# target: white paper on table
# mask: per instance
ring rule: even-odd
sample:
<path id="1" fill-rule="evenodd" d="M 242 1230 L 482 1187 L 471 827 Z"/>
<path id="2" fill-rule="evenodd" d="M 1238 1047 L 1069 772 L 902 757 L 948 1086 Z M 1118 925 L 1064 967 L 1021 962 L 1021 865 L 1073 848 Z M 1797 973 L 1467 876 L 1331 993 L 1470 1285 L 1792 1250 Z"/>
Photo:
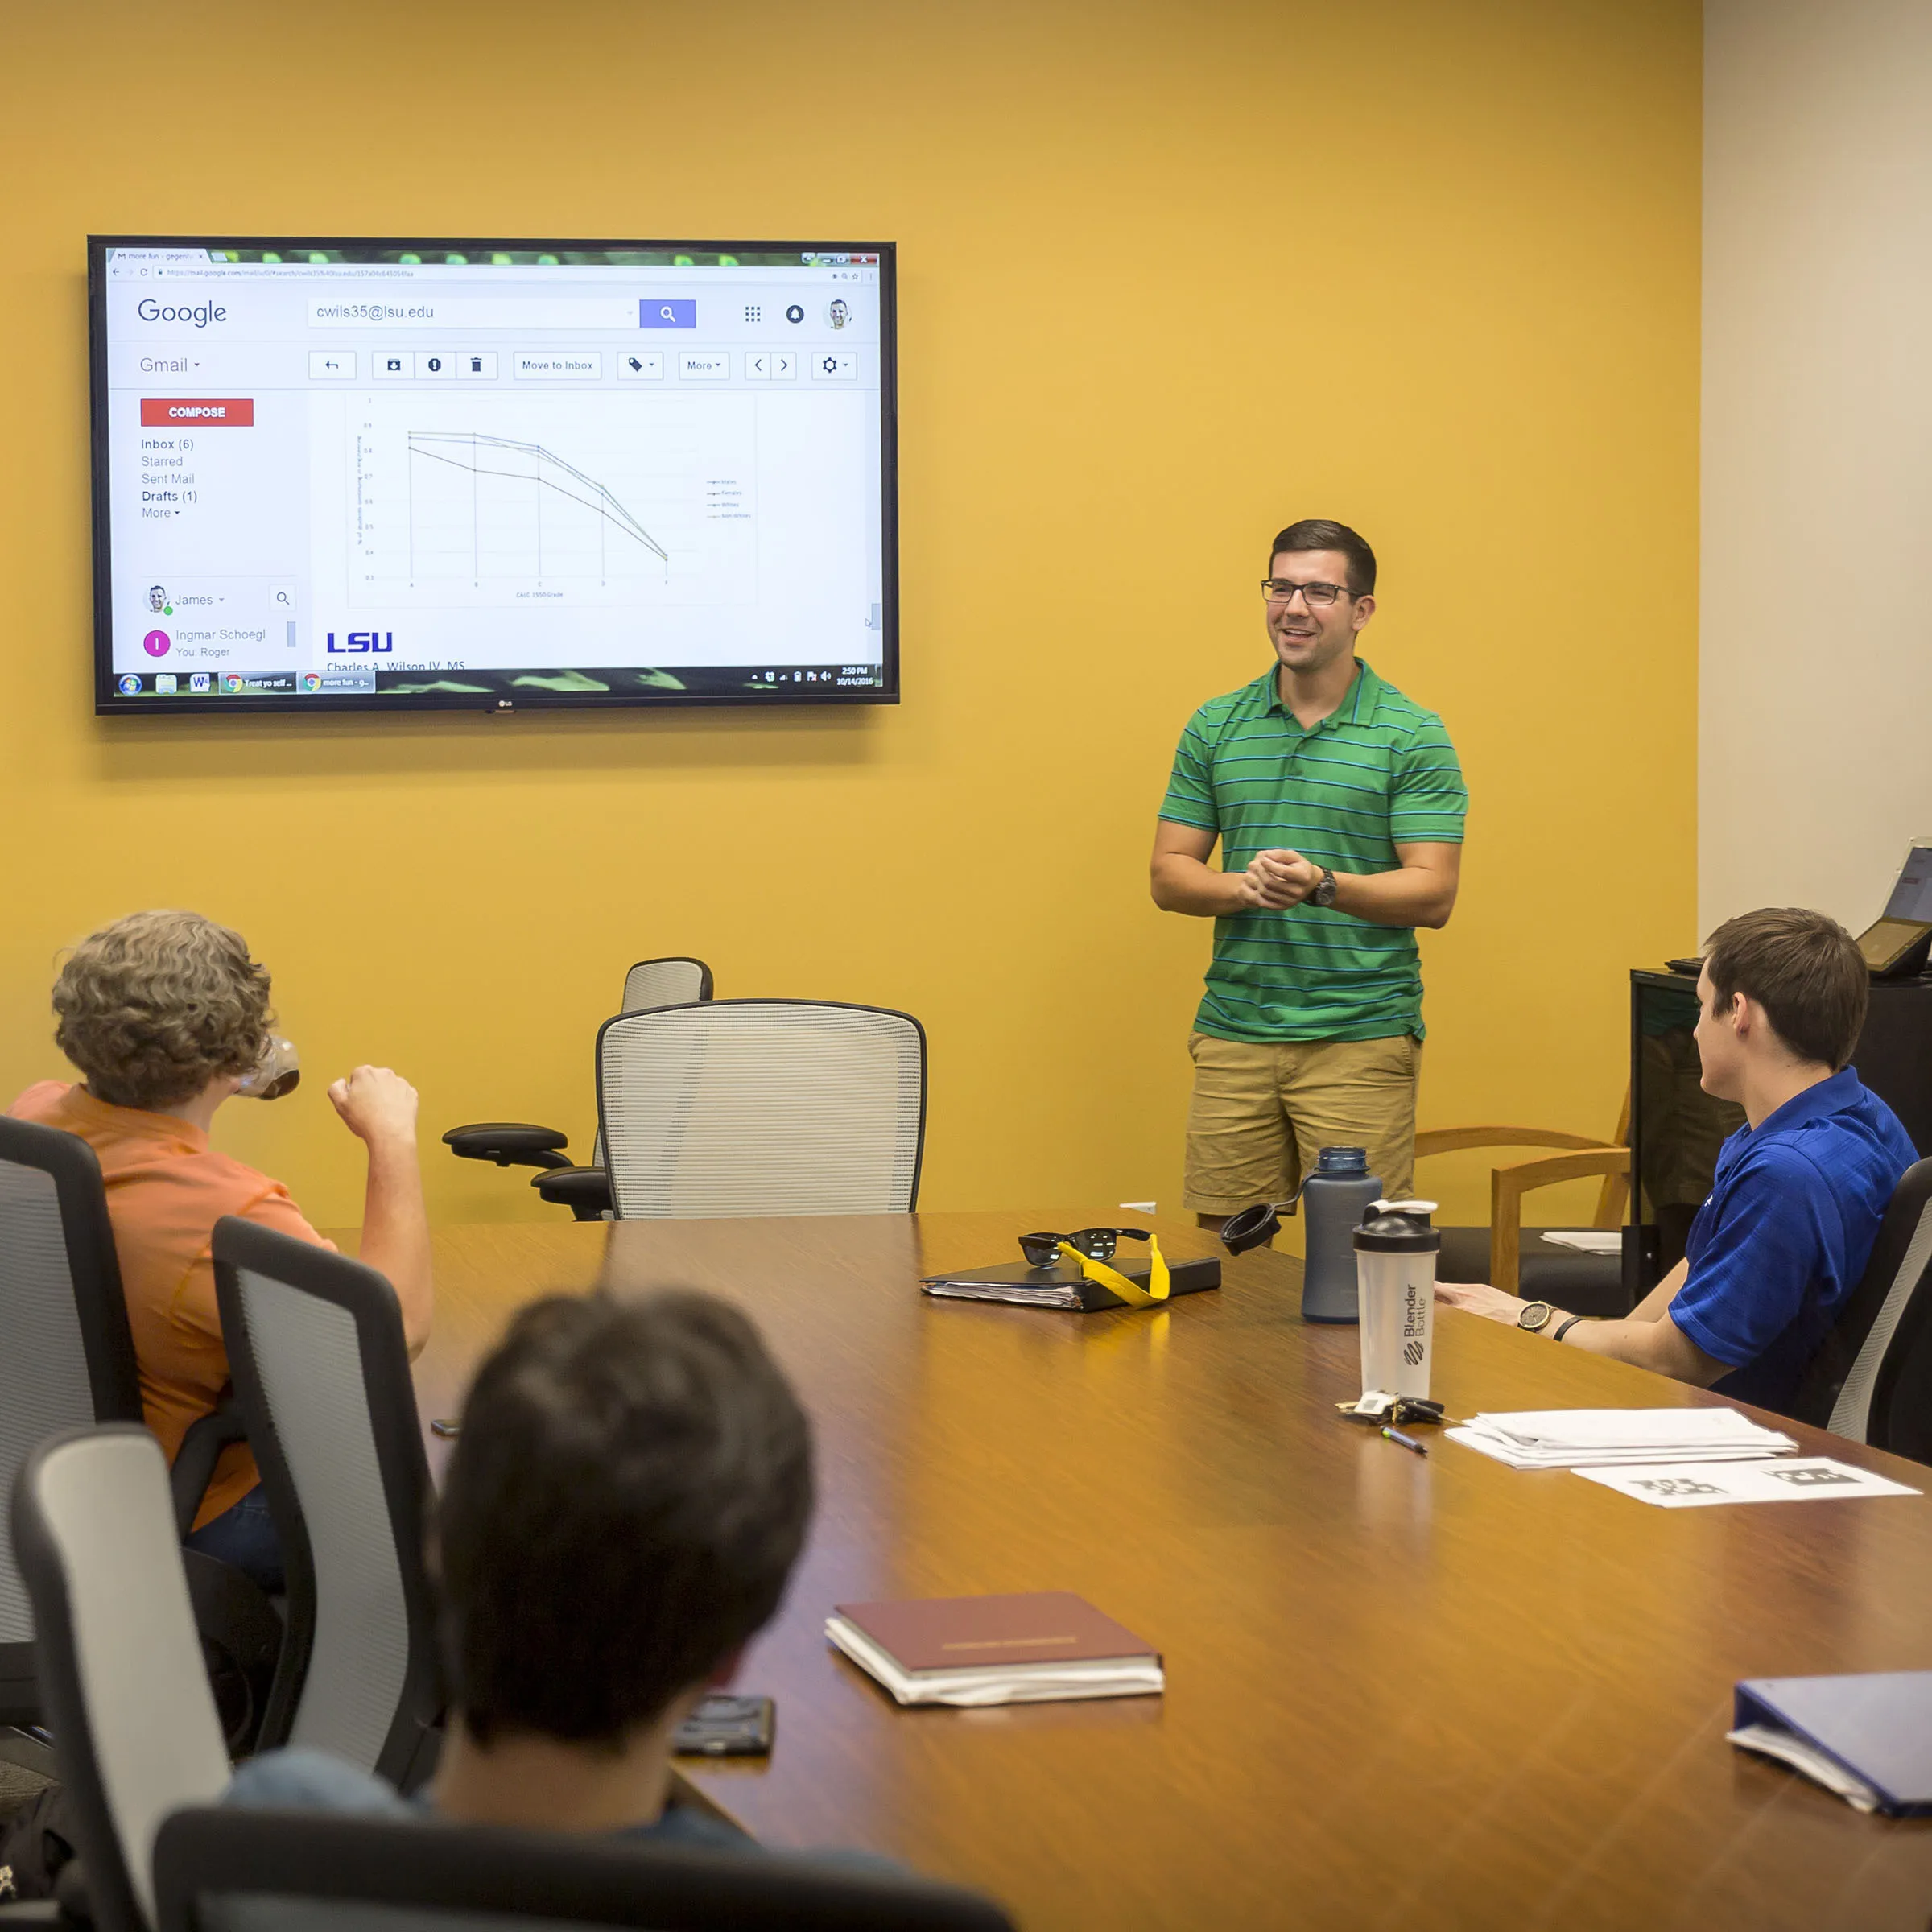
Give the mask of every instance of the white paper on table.
<path id="1" fill-rule="evenodd" d="M 1839 1796 L 1862 1813 L 1871 1814 L 1879 1810 L 1879 1794 L 1872 1786 L 1803 1737 L 1759 1722 L 1727 1732 L 1727 1740 L 1739 1747 L 1782 1761 Z"/>
<path id="2" fill-rule="evenodd" d="M 1621 1255 L 1622 1236 L 1618 1231 L 1563 1231 L 1545 1230 L 1541 1237 L 1545 1241 L 1587 1254 L 1599 1256 Z"/>
<path id="3" fill-rule="evenodd" d="M 1756 1424 L 1728 1406 L 1649 1409 L 1561 1410 L 1514 1412 L 1480 1412 L 1471 1418 L 1469 1425 L 1533 1449 L 1639 1448 L 1653 1445 L 1674 1451 L 1685 1445 L 1702 1444 L 1717 1449 L 1755 1443 L 1766 1453 L 1796 1444 L 1793 1439 Z"/>
<path id="4" fill-rule="evenodd" d="M 1814 1457 L 1757 1462 L 1662 1464 L 1649 1467 L 1577 1468 L 1573 1474 L 1646 1503 L 1667 1508 L 1703 1507 L 1714 1505 L 1885 1496 L 1916 1496 L 1923 1492 L 1873 1473 L 1828 1459 Z"/>
<path id="5" fill-rule="evenodd" d="M 1446 1433 L 1448 1439 L 1520 1469 L 1554 1468 L 1591 1465 L 1647 1465 L 1667 1462 L 1702 1463 L 1721 1459 L 1757 1460 L 1797 1450 L 1797 1441 L 1782 1432 L 1763 1428 L 1728 1406 L 1657 1410 L 1558 1410 L 1480 1414 Z"/>
<path id="6" fill-rule="evenodd" d="M 1468 1425 L 1447 1428 L 1443 1437 L 1517 1470 L 1558 1470 L 1589 1467 L 1637 1466 L 1648 1468 L 1670 1462 L 1701 1464 L 1721 1460 L 1761 1463 L 1769 1453 L 1777 1453 L 1776 1441 L 1785 1441 L 1794 1451 L 1797 1445 L 1788 1439 L 1729 1446 L 1705 1442 L 1673 1447 L 1654 1443 L 1625 1449 L 1533 1450 Z"/>

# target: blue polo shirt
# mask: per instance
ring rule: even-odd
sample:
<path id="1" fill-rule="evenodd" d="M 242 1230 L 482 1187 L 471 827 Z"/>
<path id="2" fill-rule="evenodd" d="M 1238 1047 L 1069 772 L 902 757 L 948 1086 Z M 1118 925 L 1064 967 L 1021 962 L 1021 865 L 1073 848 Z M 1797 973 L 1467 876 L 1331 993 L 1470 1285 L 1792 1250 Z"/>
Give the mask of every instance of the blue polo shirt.
<path id="1" fill-rule="evenodd" d="M 1670 1306 L 1670 1319 L 1701 1351 L 1733 1369 L 1714 1385 L 1715 1393 L 1787 1413 L 1805 1372 L 1864 1269 L 1896 1183 L 1918 1155 L 1895 1114 L 1847 1068 L 1789 1100 L 1755 1128 L 1742 1126 L 1725 1141 L 1716 1159 L 1713 1187 L 1694 1219 L 1686 1245 L 1688 1276 Z"/>

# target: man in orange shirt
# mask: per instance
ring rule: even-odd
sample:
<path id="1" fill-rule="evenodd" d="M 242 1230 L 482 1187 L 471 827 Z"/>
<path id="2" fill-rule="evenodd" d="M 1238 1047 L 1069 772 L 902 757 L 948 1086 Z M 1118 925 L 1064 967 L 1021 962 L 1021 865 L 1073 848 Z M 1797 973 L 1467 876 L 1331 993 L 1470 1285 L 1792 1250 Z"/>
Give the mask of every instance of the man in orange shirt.
<path id="1" fill-rule="evenodd" d="M 209 1146 L 213 1113 L 263 1061 L 270 1047 L 270 978 L 238 934 L 191 912 L 159 911 L 130 915 L 89 936 L 67 960 L 53 991 L 56 1042 L 85 1077 L 84 1084 L 42 1082 L 27 1088 L 10 1108 L 14 1117 L 67 1131 L 89 1142 L 100 1161 L 138 1360 L 145 1418 L 171 1463 L 190 1425 L 217 1407 L 231 1385 L 214 1286 L 210 1244 L 215 1221 L 229 1213 L 326 1247 L 281 1184 Z M 341 1120 L 368 1147 L 368 1174 L 360 1258 L 386 1275 L 396 1290 L 412 1355 L 427 1338 L 432 1303 L 429 1241 L 415 1142 L 417 1093 L 390 1069 L 363 1066 L 328 1090 Z M 271 1591 L 282 1587 L 281 1555 L 249 1447 L 237 1443 L 223 1453 L 188 1540 L 188 1546 L 234 1564 Z"/>

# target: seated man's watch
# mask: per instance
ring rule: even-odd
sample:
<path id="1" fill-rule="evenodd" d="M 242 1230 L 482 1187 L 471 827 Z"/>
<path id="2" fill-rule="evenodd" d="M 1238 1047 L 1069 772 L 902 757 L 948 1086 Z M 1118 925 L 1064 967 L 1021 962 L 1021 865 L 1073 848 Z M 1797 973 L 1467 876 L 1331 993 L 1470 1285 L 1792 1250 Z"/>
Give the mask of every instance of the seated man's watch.
<path id="1" fill-rule="evenodd" d="M 1532 1332 L 1541 1331 L 1550 1322 L 1554 1311 L 1553 1305 L 1543 1301 L 1533 1301 L 1525 1305 L 1519 1315 L 1517 1324 L 1521 1329 Z"/>
<path id="2" fill-rule="evenodd" d="M 1327 907 L 1335 905 L 1338 890 L 1334 873 L 1328 868 L 1322 867 L 1320 879 L 1307 895 L 1311 902 L 1319 906 Z"/>

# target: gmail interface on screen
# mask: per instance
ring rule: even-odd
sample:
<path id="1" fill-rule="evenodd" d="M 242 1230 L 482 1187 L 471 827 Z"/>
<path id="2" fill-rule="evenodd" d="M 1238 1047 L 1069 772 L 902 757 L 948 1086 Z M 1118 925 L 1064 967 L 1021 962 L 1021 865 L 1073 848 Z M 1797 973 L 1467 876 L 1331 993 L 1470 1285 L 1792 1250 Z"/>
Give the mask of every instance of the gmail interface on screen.
<path id="1" fill-rule="evenodd" d="M 237 697 L 514 703 L 894 695 L 889 259 L 862 250 L 676 253 L 387 245 L 105 245 L 96 265 L 97 520 L 105 509 L 100 696 L 106 708 Z"/>

